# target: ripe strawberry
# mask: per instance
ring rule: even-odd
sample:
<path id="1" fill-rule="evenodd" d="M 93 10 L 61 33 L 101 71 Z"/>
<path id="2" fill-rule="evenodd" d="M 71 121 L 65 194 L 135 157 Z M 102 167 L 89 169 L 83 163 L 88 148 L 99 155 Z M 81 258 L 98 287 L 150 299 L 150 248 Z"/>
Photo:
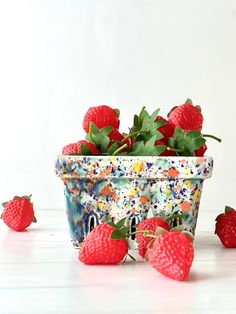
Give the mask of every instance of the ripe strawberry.
<path id="1" fill-rule="evenodd" d="M 114 128 L 118 129 L 119 127 L 120 122 L 118 118 L 118 112 L 117 110 L 105 105 L 101 105 L 103 106 L 91 107 L 89 108 L 84 117 L 83 123 L 83 127 L 87 134 L 89 131 L 90 123 L 94 123 L 98 129 L 100 129 L 106 126 L 111 126 Z"/>
<path id="2" fill-rule="evenodd" d="M 64 147 L 62 151 L 63 156 L 64 155 L 79 154 L 81 153 L 82 154 L 81 150 L 81 146 L 82 144 L 86 146 L 91 152 L 91 155 L 99 154 L 99 152 L 95 145 L 91 142 L 89 142 L 85 140 L 81 140 L 75 143 L 69 144 L 65 146 Z"/>
<path id="3" fill-rule="evenodd" d="M 148 262 L 158 271 L 164 275 L 173 279 L 180 281 L 186 279 L 189 273 L 192 263 L 194 256 L 194 250 L 191 242 L 186 235 L 178 231 L 174 232 L 165 232 L 158 236 L 153 242 L 151 247 L 147 250 L 148 258 Z"/>
<path id="4" fill-rule="evenodd" d="M 203 146 L 196 150 L 195 151 L 195 156 L 200 157 L 204 156 L 205 153 L 207 149 L 207 145 L 205 143 Z"/>
<path id="5" fill-rule="evenodd" d="M 104 223 L 98 225 L 90 232 L 86 238 L 83 246 L 79 254 L 79 260 L 84 263 L 89 265 L 100 264 L 117 264 L 121 262 L 126 255 L 128 251 L 128 245 L 126 239 L 115 240 L 111 238 L 111 234 L 116 228 Z"/>
<path id="6" fill-rule="evenodd" d="M 8 202 L 4 203 L 3 202 L 4 210 L 1 216 L 1 217 L 6 225 L 10 228 L 16 231 L 22 231 L 28 227 L 32 222 L 36 222 L 36 217 L 35 219 L 34 214 L 33 205 L 30 200 L 30 196 L 25 196 L 21 197 L 17 196 Z"/>
<path id="7" fill-rule="evenodd" d="M 227 248 L 236 248 L 236 211 L 230 207 L 226 206 L 225 209 L 225 213 L 219 215 L 216 219 L 215 233 L 219 238 L 222 244 Z"/>
<path id="8" fill-rule="evenodd" d="M 191 130 L 196 130 L 201 131 L 203 122 L 203 116 L 201 112 L 201 110 L 199 106 L 193 106 L 191 100 L 188 99 L 185 104 L 183 104 L 172 109 L 168 116 L 168 120 L 169 122 L 174 128 L 178 126 L 182 128 L 185 132 L 187 132 Z"/>
<path id="9" fill-rule="evenodd" d="M 166 222 L 162 219 L 158 217 L 151 217 L 153 218 L 148 218 L 141 221 L 137 226 L 136 231 L 147 230 L 152 231 L 149 233 L 154 234 L 157 228 L 157 227 L 161 227 L 167 230 L 168 232 L 170 229 L 170 228 L 167 222 Z M 138 243 L 138 249 L 139 255 L 144 258 L 147 250 L 147 246 L 148 244 L 153 238 L 146 236 L 141 233 L 137 233 L 136 235 L 136 239 Z"/>
<path id="10" fill-rule="evenodd" d="M 168 142 L 168 138 L 173 136 L 174 132 L 174 128 L 172 124 L 171 124 L 165 119 L 161 116 L 157 116 L 155 121 L 163 121 L 167 123 L 159 128 L 158 129 L 159 133 L 160 131 L 164 137 L 160 140 L 165 143 L 166 146 Z"/>

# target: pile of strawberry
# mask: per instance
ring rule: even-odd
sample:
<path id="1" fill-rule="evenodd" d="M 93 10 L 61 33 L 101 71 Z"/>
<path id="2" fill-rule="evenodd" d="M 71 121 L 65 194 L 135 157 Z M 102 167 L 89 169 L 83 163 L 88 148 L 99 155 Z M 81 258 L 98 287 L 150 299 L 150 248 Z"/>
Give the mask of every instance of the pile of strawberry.
<path id="1" fill-rule="evenodd" d="M 83 122 L 83 128 L 86 133 L 85 139 L 65 146 L 62 151 L 62 155 L 117 155 L 140 156 L 204 156 L 207 147 L 205 143 L 206 137 L 210 137 L 220 142 L 221 140 L 215 136 L 201 133 L 203 122 L 203 117 L 200 106 L 194 106 L 191 100 L 187 99 L 185 103 L 172 109 L 166 118 L 159 115 L 160 109 L 155 110 L 150 116 L 144 106 L 141 110 L 139 114 L 134 116 L 133 120 L 133 124 L 129 129 L 129 133 L 121 133 L 119 130 L 120 122 L 119 117 L 120 113 L 118 109 L 114 109 L 105 105 L 89 108 L 84 117 Z"/>
<path id="2" fill-rule="evenodd" d="M 139 223 L 135 232 L 138 245 L 138 251 L 140 256 L 146 259 L 151 266 L 164 275 L 173 279 L 181 281 L 186 279 L 190 270 L 194 256 L 194 251 L 192 243 L 193 237 L 190 233 L 184 230 L 181 226 L 170 229 L 169 225 L 166 221 L 159 217 L 152 217 L 144 220 Z M 84 263 L 89 265 L 104 264 L 118 264 L 125 260 L 127 254 L 133 259 L 128 252 L 130 240 L 126 239 L 133 233 L 129 233 L 128 228 L 124 226 L 125 219 L 123 219 L 116 224 L 112 223 L 103 223 L 95 227 L 87 237 L 79 253 L 79 260 Z"/>
<path id="3" fill-rule="evenodd" d="M 153 217 L 142 220 L 137 226 L 135 232 L 129 232 L 129 228 L 124 225 L 126 219 L 124 218 L 116 224 L 112 222 L 108 223 L 103 223 L 96 226 L 86 238 L 79 253 L 79 260 L 87 265 L 108 264 L 119 264 L 125 261 L 128 255 L 135 260 L 129 253 L 130 241 L 129 237 L 135 233 L 138 246 L 138 253 L 143 258 L 154 268 L 162 274 L 174 280 L 183 281 L 188 277 L 194 257 L 193 238 L 192 234 L 184 230 L 184 226 L 180 226 L 170 229 L 168 222 L 169 218 L 164 218 L 161 212 L 160 217 Z M 236 248 L 236 211 L 232 208 L 226 205 L 225 212 L 216 217 L 215 232 L 220 239 L 222 245 L 226 248 Z"/>

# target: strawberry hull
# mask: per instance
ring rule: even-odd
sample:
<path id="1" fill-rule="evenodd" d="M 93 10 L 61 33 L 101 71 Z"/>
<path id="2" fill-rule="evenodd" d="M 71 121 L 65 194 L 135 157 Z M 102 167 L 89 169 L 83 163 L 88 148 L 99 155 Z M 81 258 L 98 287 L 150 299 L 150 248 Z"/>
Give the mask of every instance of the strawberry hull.
<path id="1" fill-rule="evenodd" d="M 171 226 L 175 226 L 180 224 L 184 224 L 186 229 L 194 234 L 196 226 L 199 206 L 203 183 L 205 179 L 211 177 L 213 166 L 213 159 L 210 157 L 184 157 L 114 156 L 60 156 L 57 158 L 55 166 L 56 175 L 60 177 L 64 183 L 64 190 L 69 228 L 73 244 L 77 247 L 83 242 L 85 237 L 93 228 L 96 225 L 110 217 L 116 222 L 122 218 L 127 217 L 126 224 L 133 230 L 138 222 L 147 217 L 150 210 L 153 216 L 157 216 L 162 209 L 169 215 L 180 213 L 184 215 L 182 219 L 171 221 Z"/>

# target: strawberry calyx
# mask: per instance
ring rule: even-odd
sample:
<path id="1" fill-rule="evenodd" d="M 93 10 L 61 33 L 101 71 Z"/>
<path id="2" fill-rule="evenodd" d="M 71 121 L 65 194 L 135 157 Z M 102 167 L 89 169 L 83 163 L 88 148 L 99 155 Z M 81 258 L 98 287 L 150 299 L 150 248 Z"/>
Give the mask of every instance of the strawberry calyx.
<path id="1" fill-rule="evenodd" d="M 19 195 L 17 195 L 13 197 L 13 200 L 20 199 L 25 199 L 29 201 L 30 203 L 31 201 L 32 194 L 29 195 L 17 196 Z M 7 200 L 7 202 L 3 202 L 2 205 L 3 207 L 7 207 L 6 206 L 8 202 Z"/>
<path id="2" fill-rule="evenodd" d="M 181 156 L 195 156 L 195 150 L 196 150 L 200 148 L 204 145 L 206 141 L 205 137 L 208 137 L 218 141 L 219 142 L 221 142 L 221 139 L 213 135 L 206 134 L 202 134 L 200 131 L 194 130 L 188 132 L 184 132 L 183 128 L 177 127 L 176 127 L 174 132 L 174 136 L 169 138 L 168 141 L 168 145 L 167 150 L 176 152 L 176 155 Z"/>
<path id="3" fill-rule="evenodd" d="M 225 206 L 225 213 L 228 213 L 236 211 L 235 210 L 235 209 L 229 206 Z"/>
<path id="4" fill-rule="evenodd" d="M 157 227 L 155 234 L 153 234 L 151 230 L 138 230 L 131 232 L 129 232 L 129 227 L 125 226 L 126 217 L 117 222 L 116 224 L 112 221 L 107 222 L 107 224 L 115 228 L 115 229 L 111 234 L 111 238 L 115 240 L 122 239 L 126 239 L 133 235 L 140 233 L 144 235 L 145 236 L 147 236 L 155 238 L 159 235 L 158 230 L 163 230 L 167 231 L 167 230 L 161 227 Z M 167 217 L 164 212 L 165 211 L 161 211 L 158 216 L 160 218 L 168 223 L 168 221 L 175 219 L 179 219 L 183 218 L 183 213 L 173 214 Z M 187 234 L 189 232 L 185 230 L 185 226 L 183 225 L 179 225 L 169 230 L 172 231 L 180 231 Z"/>
<path id="5" fill-rule="evenodd" d="M 90 123 L 89 130 L 89 131 L 86 135 L 86 140 L 93 142 L 95 145 L 99 150 L 99 152 L 104 153 L 105 153 L 107 149 L 110 142 L 110 140 L 108 136 L 111 131 L 112 131 L 113 127 L 111 126 L 106 126 L 100 129 L 98 129 L 94 123 Z"/>
<path id="6" fill-rule="evenodd" d="M 223 215 L 228 214 L 236 211 L 235 210 L 235 209 L 231 207 L 226 205 L 225 208 L 225 212 L 220 214 L 216 217 L 215 221 L 216 221 L 220 218 L 219 217 L 225 216 Z"/>
<path id="7" fill-rule="evenodd" d="M 185 100 L 185 104 L 188 104 L 193 105 L 193 103 L 191 99 L 190 98 L 187 98 L 186 102 Z"/>
<path id="8" fill-rule="evenodd" d="M 113 110 L 117 118 L 121 117 L 120 116 L 120 110 L 117 108 L 113 109 Z"/>

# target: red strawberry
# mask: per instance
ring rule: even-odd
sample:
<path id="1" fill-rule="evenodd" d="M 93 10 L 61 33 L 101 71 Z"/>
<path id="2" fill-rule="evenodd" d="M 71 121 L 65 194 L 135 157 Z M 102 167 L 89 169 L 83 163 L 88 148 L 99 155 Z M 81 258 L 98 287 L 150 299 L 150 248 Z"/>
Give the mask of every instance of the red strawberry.
<path id="1" fill-rule="evenodd" d="M 115 240 L 111 238 L 111 234 L 116 228 L 104 223 L 98 225 L 90 232 L 86 238 L 83 246 L 79 254 L 79 260 L 84 263 L 89 265 L 100 264 L 117 264 L 121 262 L 126 255 L 128 251 L 128 245 L 126 239 Z"/>
<path id="2" fill-rule="evenodd" d="M 113 129 L 109 134 L 108 137 L 110 138 L 110 142 L 109 146 L 111 146 L 113 143 L 113 141 L 121 142 L 124 138 L 124 137 L 117 129 Z M 124 143 L 119 145 L 120 146 L 124 145 L 122 144 L 127 144 L 127 148 L 122 151 L 126 151 L 130 149 L 131 145 L 131 140 L 129 137 Z"/>
<path id="3" fill-rule="evenodd" d="M 195 151 L 195 156 L 200 157 L 204 156 L 205 152 L 207 149 L 207 147 L 205 143 L 203 146 L 196 150 Z"/>
<path id="4" fill-rule="evenodd" d="M 215 233 L 219 238 L 222 244 L 227 248 L 236 248 L 236 211 L 230 207 L 226 206 L 225 209 L 225 213 L 219 215 L 216 219 Z"/>
<path id="5" fill-rule="evenodd" d="M 87 134 L 89 131 L 90 123 L 94 123 L 98 129 L 100 129 L 106 126 L 111 126 L 114 128 L 118 129 L 119 127 L 120 122 L 118 118 L 118 112 L 117 110 L 105 105 L 101 105 L 103 106 L 91 107 L 89 108 L 84 117 L 83 123 L 83 127 Z"/>
<path id="6" fill-rule="evenodd" d="M 176 156 L 175 152 L 173 151 L 171 151 L 166 148 L 164 152 L 159 155 L 162 156 Z M 161 140 L 157 140 L 155 143 L 155 145 L 162 145 L 166 146 L 168 144 L 166 144 Z"/>
<path id="7" fill-rule="evenodd" d="M 183 104 L 172 109 L 168 116 L 168 120 L 169 122 L 174 128 L 178 126 L 182 128 L 185 132 L 187 132 L 191 130 L 197 130 L 201 131 L 203 122 L 203 116 L 201 112 L 201 110 L 199 106 L 193 106 L 191 100 L 188 99 L 185 104 Z"/>
<path id="8" fill-rule="evenodd" d="M 148 258 L 148 262 L 158 271 L 164 275 L 173 279 L 178 280 L 184 280 L 188 276 L 192 263 L 194 256 L 194 250 L 191 242 L 186 235 L 178 231 L 176 232 L 165 232 L 158 236 L 153 242 L 151 247 L 147 250 Z"/>
<path id="9" fill-rule="evenodd" d="M 167 222 L 166 222 L 162 219 L 158 217 L 151 217 L 153 218 L 148 218 L 141 221 L 137 226 L 136 231 L 147 230 L 151 231 L 151 234 L 154 234 L 157 228 L 157 227 L 161 227 L 167 230 L 168 232 L 170 229 L 170 228 Z M 142 233 L 138 233 L 137 232 L 136 237 L 138 244 L 138 251 L 140 256 L 145 257 L 146 252 L 148 243 L 153 239 L 153 238 L 146 236 L 145 237 Z"/>
<path id="10" fill-rule="evenodd" d="M 173 136 L 174 132 L 174 128 L 172 124 L 170 124 L 167 120 L 160 116 L 157 116 L 155 121 L 163 121 L 167 123 L 159 128 L 158 129 L 159 133 L 160 131 L 164 137 L 161 139 L 167 146 L 168 141 L 168 138 Z"/>
<path id="11" fill-rule="evenodd" d="M 11 199 L 10 201 L 3 204 L 4 208 L 4 210 L 1 216 L 1 217 L 6 225 L 10 228 L 16 231 L 22 231 L 28 227 L 32 222 L 36 222 L 36 217 L 35 219 L 34 214 L 33 205 L 30 200 L 30 196 L 25 196 L 21 197 L 15 196 L 12 201 Z"/>
<path id="12" fill-rule="evenodd" d="M 89 142 L 85 140 L 80 140 L 78 142 L 66 145 L 63 149 L 62 152 L 63 155 L 80 154 L 81 152 L 81 144 L 85 145 L 91 152 L 91 155 L 99 154 L 99 152 L 95 145 L 91 142 Z"/>

